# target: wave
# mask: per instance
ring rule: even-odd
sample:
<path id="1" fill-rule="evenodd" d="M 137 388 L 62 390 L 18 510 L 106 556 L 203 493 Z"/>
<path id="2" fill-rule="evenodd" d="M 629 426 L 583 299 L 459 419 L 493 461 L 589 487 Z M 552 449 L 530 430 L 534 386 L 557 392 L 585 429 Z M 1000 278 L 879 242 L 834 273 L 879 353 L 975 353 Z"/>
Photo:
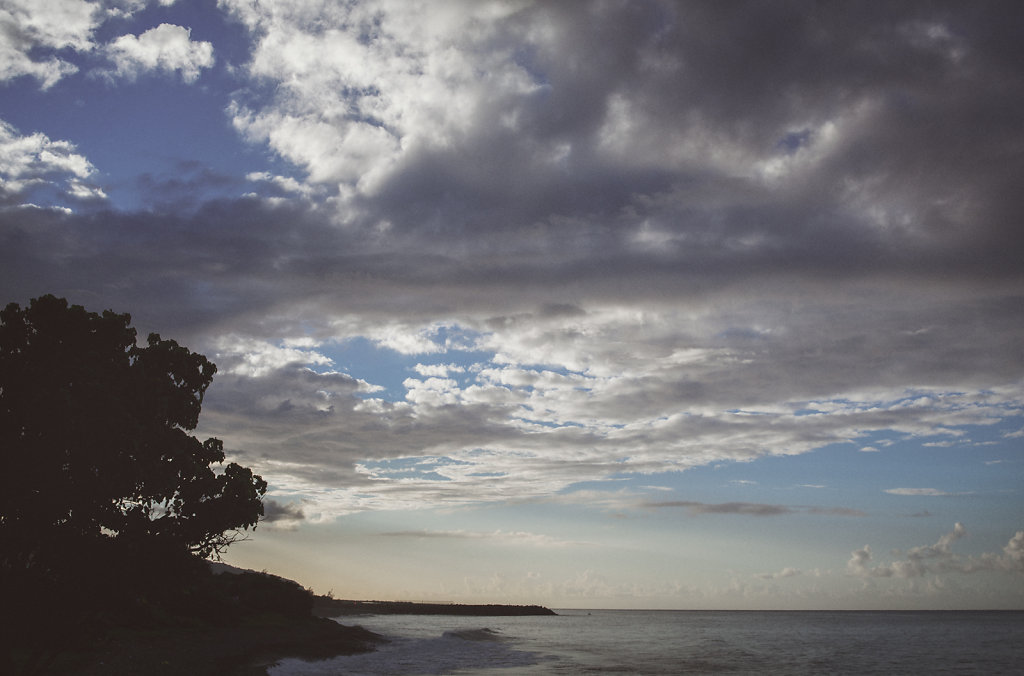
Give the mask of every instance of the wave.
<path id="1" fill-rule="evenodd" d="M 471 629 L 451 631 L 445 631 L 441 638 L 448 638 L 472 641 L 500 641 L 506 639 L 500 633 L 488 628 L 481 628 L 479 629 Z"/>

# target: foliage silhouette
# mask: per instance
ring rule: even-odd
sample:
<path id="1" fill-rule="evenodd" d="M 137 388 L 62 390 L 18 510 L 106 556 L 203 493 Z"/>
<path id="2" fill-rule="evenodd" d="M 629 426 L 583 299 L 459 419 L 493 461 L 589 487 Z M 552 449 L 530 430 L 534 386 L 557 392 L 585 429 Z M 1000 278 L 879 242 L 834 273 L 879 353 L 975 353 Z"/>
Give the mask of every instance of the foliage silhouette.
<path id="1" fill-rule="evenodd" d="M 55 626 L 53 603 L 60 603 L 62 622 L 86 623 L 98 613 L 170 607 L 188 597 L 207 568 L 200 558 L 218 555 L 260 520 L 267 484 L 250 470 L 231 462 L 218 474 L 210 466 L 225 462 L 222 441 L 213 438 L 201 441 L 189 433 L 196 428 L 204 395 L 217 369 L 213 362 L 153 333 L 145 346 L 138 346 L 129 315 L 106 311 L 101 315 L 49 295 L 34 299 L 25 309 L 13 303 L 0 312 L 0 586 L 10 618 L 21 620 L 17 629 L 4 633 L 7 651 Z"/>

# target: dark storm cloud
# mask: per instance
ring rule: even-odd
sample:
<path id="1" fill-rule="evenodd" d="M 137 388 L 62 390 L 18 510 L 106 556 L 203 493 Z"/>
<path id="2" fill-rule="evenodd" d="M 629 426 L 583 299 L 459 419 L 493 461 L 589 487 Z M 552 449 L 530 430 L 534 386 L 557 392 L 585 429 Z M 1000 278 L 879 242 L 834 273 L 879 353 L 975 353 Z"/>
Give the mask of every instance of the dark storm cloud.
<path id="1" fill-rule="evenodd" d="M 815 274 L 928 273 L 1014 274 L 1021 244 L 1014 216 L 1022 205 L 1011 179 L 1021 171 L 1022 155 L 1005 150 L 1021 143 L 1022 88 L 1019 53 L 1006 26 L 1018 24 L 1020 10 L 1011 4 L 984 4 L 984 10 L 952 4 L 890 3 L 883 8 L 835 3 L 630 3 L 626 5 L 537 5 L 518 13 L 486 47 L 518 39 L 516 55 L 539 87 L 535 92 L 505 98 L 465 121 L 461 143 L 405 156 L 380 188 L 365 198 L 367 212 L 444 247 L 447 234 L 483 256 L 491 248 L 532 258 L 558 250 L 560 267 L 574 277 L 593 264 L 615 274 L 678 275 L 681 266 L 710 278 L 773 274 L 783 270 Z M 810 168 L 771 186 L 750 170 L 761 161 L 795 159 L 828 145 Z M 658 256 L 636 254 L 627 244 L 642 222 L 655 225 L 669 240 Z M 617 104 L 625 111 L 622 148 L 604 148 Z M 566 150 L 560 161 L 544 162 L 540 156 L 562 143 Z M 516 118 L 514 126 L 503 128 L 494 122 L 502 114 Z"/>
<path id="2" fill-rule="evenodd" d="M 137 188 L 142 202 L 147 205 L 147 210 L 165 213 L 185 213 L 227 191 L 231 190 L 236 193 L 243 184 L 242 178 L 215 171 L 196 162 L 186 161 L 176 163 L 172 171 L 165 175 L 149 173 L 144 173 L 137 177 Z"/>

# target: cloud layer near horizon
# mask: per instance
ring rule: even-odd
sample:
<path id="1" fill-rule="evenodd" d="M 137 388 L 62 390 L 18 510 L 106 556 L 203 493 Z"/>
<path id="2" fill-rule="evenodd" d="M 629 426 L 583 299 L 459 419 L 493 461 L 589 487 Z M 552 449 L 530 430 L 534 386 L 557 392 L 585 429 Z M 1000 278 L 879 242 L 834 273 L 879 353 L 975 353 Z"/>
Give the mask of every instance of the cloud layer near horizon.
<path id="1" fill-rule="evenodd" d="M 244 60 L 224 65 L 215 43 L 191 40 L 187 28 L 169 24 L 99 43 L 95 30 L 117 5 L 67 1 L 63 33 L 49 14 L 20 24 L 20 38 L 3 47 L 3 78 L 27 77 L 50 89 L 78 68 L 131 79 L 150 72 L 197 86 L 217 66 L 237 79 L 224 112 L 239 137 L 286 160 L 292 176 L 243 171 L 255 192 L 181 208 L 126 212 L 104 208 L 105 186 L 73 142 L 6 125 L 0 131 L 0 282 L 10 301 L 53 292 L 94 309 L 130 310 L 142 330 L 157 330 L 213 357 L 222 368 L 204 407 L 204 431 L 223 437 L 231 451 L 271 478 L 277 492 L 303 496 L 306 519 L 349 511 L 551 495 L 577 482 L 809 451 L 877 431 L 970 443 L 963 429 L 1021 415 L 1024 404 L 1024 280 L 1022 258 L 1024 103 L 1017 3 L 888 3 L 870 8 L 848 3 L 425 3 L 219 2 L 250 40 Z M 385 395 L 370 374 L 340 367 L 334 355 L 358 339 L 411 362 L 399 396 Z M 98 52 L 76 66 L 66 54 Z M 60 195 L 63 209 L 49 208 L 44 196 Z M 412 458 L 401 473 L 386 461 Z"/>

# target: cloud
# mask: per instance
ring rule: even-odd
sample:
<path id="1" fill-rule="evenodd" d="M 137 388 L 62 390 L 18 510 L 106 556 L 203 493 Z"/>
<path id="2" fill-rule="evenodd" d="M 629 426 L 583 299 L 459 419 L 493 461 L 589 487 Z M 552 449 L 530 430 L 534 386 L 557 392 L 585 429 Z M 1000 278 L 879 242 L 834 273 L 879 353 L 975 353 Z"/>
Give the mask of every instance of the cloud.
<path id="1" fill-rule="evenodd" d="M 289 530 L 297 528 L 300 522 L 305 520 L 306 516 L 302 507 L 294 503 L 283 503 L 271 498 L 263 499 L 264 515 L 260 521 L 260 525 L 266 525 L 272 528 Z"/>
<path id="2" fill-rule="evenodd" d="M 433 365 L 417 364 L 414 367 L 415 372 L 421 376 L 436 377 L 445 377 L 450 373 L 461 373 L 465 371 L 465 368 L 456 364 L 437 364 Z"/>
<path id="3" fill-rule="evenodd" d="M 997 563 L 1006 570 L 1024 571 L 1024 531 L 1018 531 L 1003 549 L 1003 557 L 996 559 Z"/>
<path id="4" fill-rule="evenodd" d="M 728 514 L 754 516 L 776 516 L 803 513 L 815 515 L 850 516 L 858 517 L 866 515 L 862 511 L 849 508 L 795 507 L 781 505 L 763 504 L 740 502 L 716 503 L 706 503 L 690 501 L 656 501 L 643 503 L 642 507 L 653 508 L 685 508 L 693 515 L 712 514 Z"/>
<path id="5" fill-rule="evenodd" d="M 967 535 L 966 528 L 959 522 L 954 525 L 953 531 L 942 535 L 935 544 L 915 547 L 905 552 L 904 558 L 885 564 L 873 564 L 873 556 L 869 546 L 853 551 L 846 570 L 851 574 L 860 577 L 903 578 L 915 578 L 944 573 L 963 573 L 967 574 L 985 571 L 1017 573 L 1024 572 L 1024 531 L 1018 531 L 1003 549 L 1001 554 L 988 552 L 977 556 L 964 557 L 952 552 L 952 545 Z"/>
<path id="6" fill-rule="evenodd" d="M 829 515 L 838 516 L 861 517 L 868 515 L 863 511 L 858 509 L 841 507 L 808 507 L 805 512 L 816 515 Z"/>
<path id="7" fill-rule="evenodd" d="M 689 501 L 665 501 L 648 503 L 644 506 L 656 508 L 685 508 L 693 514 L 730 514 L 756 516 L 775 516 L 793 513 L 793 510 L 786 506 L 735 502 L 711 504 Z"/>
<path id="8" fill-rule="evenodd" d="M 103 190 L 91 180 L 96 172 L 95 168 L 86 157 L 78 153 L 75 145 L 67 141 L 51 139 L 44 134 L 38 132 L 23 136 L 15 127 L 0 119 L 0 204 L 33 199 L 33 195 L 49 191 L 59 199 L 94 200 L 106 198 Z"/>
<path id="9" fill-rule="evenodd" d="M 202 181 L 159 187 L 170 200 L 155 213 L 62 214 L 39 209 L 0 213 L 0 280 L 10 300 L 56 292 L 92 308 L 131 311 L 137 323 L 215 356 L 221 370 L 204 403 L 204 427 L 262 473 L 313 499 L 310 514 L 550 496 L 580 482 L 809 452 L 838 442 L 874 449 L 881 429 L 897 439 L 953 439 L 968 426 L 988 427 L 1024 412 L 1024 367 L 1017 337 L 1024 334 L 1018 177 L 1024 110 L 1019 39 L 999 13 L 901 2 L 880 9 L 828 4 L 812 17 L 787 4 L 735 9 L 719 3 L 338 3 L 223 1 L 219 5 L 249 33 L 251 52 L 238 68 L 229 114 L 246 141 L 289 162 L 244 175 L 254 194 L 237 199 L 176 200 Z M 71 144 L 9 130 L 0 172 L 19 204 L 29 203 L 28 186 L 89 187 L 90 166 Z M 157 70 L 195 79 L 214 57 L 182 27 L 167 24 L 123 41 L 124 76 Z M 334 373 L 329 348 L 357 338 L 407 361 L 391 388 L 373 372 Z M 449 481 L 407 480 L 357 470 L 377 461 L 441 456 L 470 464 L 438 469 Z M 69 36 L 25 38 L 86 51 L 93 19 L 68 23 Z M 807 513 L 808 507 L 731 503 L 740 514 Z M 57 159 L 17 149 L 28 139 Z M 729 508 L 692 502 L 697 511 Z"/>
<path id="10" fill-rule="evenodd" d="M 65 77 L 78 71 L 78 67 L 61 56 L 62 50 L 85 52 L 93 48 L 93 33 L 100 21 L 101 11 L 99 4 L 82 0 L 7 0 L 0 9 L 0 33 L 5 37 L 0 42 L 0 82 L 24 76 L 36 78 L 41 89 L 48 89 Z"/>
<path id="11" fill-rule="evenodd" d="M 313 182 L 354 182 L 368 188 L 386 173 L 391 164 L 418 148 L 457 139 L 466 120 L 486 111 L 496 111 L 500 101 L 487 102 L 483 97 L 498 94 L 504 78 L 517 78 L 519 69 L 507 59 L 508 53 L 475 48 L 494 21 L 515 12 L 514 6 L 497 3 L 450 3 L 442 7 L 408 7 L 386 3 L 362 3 L 324 7 L 318 3 L 294 2 L 270 14 L 251 4 L 231 1 L 222 4 L 258 37 L 249 68 L 250 74 L 264 80 L 286 83 L 270 106 L 255 109 L 239 104 L 235 110 L 235 125 L 250 138 L 267 141 L 278 153 L 307 169 Z M 482 72 L 497 88 L 479 85 Z M 321 114 L 325 108 L 333 110 L 327 117 Z"/>
<path id="12" fill-rule="evenodd" d="M 764 257 L 822 271 L 925 251 L 953 253 L 953 246 L 979 242 L 967 236 L 1002 185 L 991 172 L 949 178 L 964 151 L 984 165 L 985 147 L 964 134 L 1016 134 L 1005 122 L 978 132 L 969 122 L 989 105 L 1008 104 L 999 73 L 1013 73 L 1010 57 L 985 44 L 1001 28 L 962 21 L 957 30 L 922 32 L 919 27 L 948 20 L 912 2 L 875 15 L 836 8 L 810 19 L 789 8 L 762 8 L 748 16 L 702 4 L 645 3 L 568 9 L 543 3 L 452 3 L 425 13 L 416 3 L 359 3 L 323 9 L 322 3 L 295 2 L 271 11 L 233 0 L 222 5 L 250 31 L 256 44 L 247 71 L 260 82 L 279 85 L 273 97 L 256 102 L 240 96 L 233 110 L 237 129 L 305 169 L 312 182 L 346 186 L 345 216 L 389 223 L 400 232 L 467 232 L 529 228 L 541 251 L 574 230 L 602 249 L 612 245 L 637 255 L 685 256 L 703 269 L 730 269 L 733 256 L 767 265 Z M 735 44 L 723 58 L 718 35 L 773 25 L 771 59 L 746 41 Z M 991 213 L 990 235 L 1012 236 L 1004 214 Z M 923 109 L 937 122 L 929 127 L 915 123 Z M 916 326 L 907 339 L 928 340 Z M 907 91 L 905 106 L 891 91 Z M 973 77 L 983 67 L 991 78 Z M 953 195 L 957 208 L 943 208 Z M 916 79 L 914 67 L 930 76 Z"/>
<path id="13" fill-rule="evenodd" d="M 95 53 L 105 54 L 115 65 L 113 70 L 97 68 L 94 72 L 111 77 L 136 78 L 140 73 L 150 70 L 179 71 L 186 82 L 195 81 L 202 69 L 213 65 L 212 45 L 208 42 L 190 42 L 190 29 L 164 23 L 139 35 L 123 35 L 104 45 L 97 42 L 96 33 L 108 20 L 126 20 L 148 5 L 146 0 L 6 0 L 0 11 L 0 31 L 6 38 L 0 42 L 0 83 L 26 76 L 38 81 L 40 89 L 48 90 L 61 80 L 93 65 Z M 160 0 L 158 4 L 165 7 L 174 4 L 174 0 Z"/>
<path id="14" fill-rule="evenodd" d="M 169 73 L 179 73 L 184 83 L 196 82 L 203 69 L 212 67 L 214 63 L 213 47 L 210 42 L 191 40 L 191 28 L 164 23 L 137 35 L 123 35 L 110 42 L 105 48 L 106 54 L 114 64 L 114 70 L 108 75 L 132 80 L 149 71 L 161 71 Z"/>
<path id="15" fill-rule="evenodd" d="M 801 506 L 771 505 L 743 502 L 709 503 L 695 502 L 687 500 L 669 500 L 665 501 L 644 502 L 641 506 L 648 508 L 660 509 L 673 507 L 686 509 L 691 514 L 736 514 L 748 516 L 780 516 L 788 514 L 811 514 L 817 516 L 865 516 L 864 512 L 858 509 L 852 509 L 848 507 L 811 507 Z"/>
<path id="16" fill-rule="evenodd" d="M 907 555 L 909 559 L 914 560 L 947 557 L 951 555 L 951 547 L 952 543 L 960 539 L 966 535 L 966 528 L 959 522 L 954 525 L 953 531 L 947 534 L 941 536 L 935 545 L 915 547 L 908 551 Z"/>
<path id="17" fill-rule="evenodd" d="M 322 367 L 332 365 L 332 360 L 316 350 L 317 344 L 303 345 L 287 344 L 276 345 L 244 337 L 228 335 L 218 337 L 214 357 L 225 372 L 257 378 L 296 364 Z"/>
<path id="18" fill-rule="evenodd" d="M 470 263 L 381 249 L 357 231 L 336 227 L 308 208 L 249 199 L 203 204 L 194 214 L 161 216 L 160 227 L 146 227 L 149 217 L 131 214 L 67 217 L 0 215 L 5 236 L 3 282 L 13 299 L 55 290 L 89 306 L 131 310 L 140 327 L 157 329 L 212 357 L 221 369 L 204 403 L 204 424 L 231 449 L 269 475 L 285 474 L 272 458 L 288 459 L 287 474 L 307 491 L 330 486 L 348 507 L 414 504 L 412 487 L 384 491 L 388 482 L 377 482 L 368 500 L 366 480 L 353 468 L 369 459 L 441 455 L 474 462 L 475 478 L 467 476 L 446 489 L 445 500 L 499 500 L 515 492 L 534 497 L 578 482 L 628 472 L 653 473 L 775 454 L 803 454 L 829 444 L 857 440 L 869 429 L 922 437 L 956 425 L 984 425 L 1013 414 L 1024 397 L 1012 379 L 1015 352 L 1006 338 L 1021 328 L 1012 304 L 980 302 L 975 296 L 929 301 L 929 291 L 888 299 L 883 307 L 816 283 L 815 293 L 842 299 L 842 314 L 820 297 L 793 309 L 770 289 L 760 288 L 758 298 L 732 297 L 727 305 L 680 296 L 678 309 L 637 295 L 626 308 L 604 298 L 598 283 L 578 292 L 574 304 L 586 313 L 552 315 L 536 297 L 560 297 L 564 289 L 537 289 L 528 267 L 496 284 L 468 272 Z M 465 356 L 438 340 L 438 323 L 474 333 L 472 359 L 482 366 L 459 373 L 426 369 L 385 399 L 370 375 L 328 378 L 314 372 L 336 368 L 321 347 L 287 341 L 308 336 L 325 345 L 360 336 L 411 353 L 432 352 L 448 363 Z M 896 327 L 920 323 L 924 313 L 929 324 L 967 327 L 965 331 L 934 332 L 934 349 L 961 355 L 938 365 L 902 344 Z M 863 363 L 898 353 L 900 371 L 863 369 Z M 736 325 L 773 326 L 754 340 L 726 332 Z M 423 486 L 420 498 L 439 495 L 437 486 Z M 932 382 L 909 391 L 905 382 Z"/>
<path id="19" fill-rule="evenodd" d="M 522 531 L 508 531 L 498 530 L 489 532 L 479 531 L 453 530 L 442 531 L 438 530 L 412 530 L 408 531 L 399 531 L 385 532 L 378 534 L 385 537 L 427 539 L 484 540 L 507 544 L 523 544 L 541 547 L 580 545 L 584 543 L 565 541 L 546 535 Z"/>
<path id="20" fill-rule="evenodd" d="M 932 488 L 894 488 L 883 491 L 894 495 L 911 496 L 926 496 L 943 497 L 955 494 Z"/>
<path id="21" fill-rule="evenodd" d="M 767 580 L 773 580 L 784 579 L 798 576 L 803 574 L 803 571 L 799 569 L 791 567 L 787 567 L 778 572 L 759 574 L 756 577 Z"/>
<path id="22" fill-rule="evenodd" d="M 268 172 L 251 172 L 245 176 L 247 181 L 272 186 L 276 191 L 276 197 L 284 198 L 289 196 L 298 195 L 304 197 L 313 197 L 316 193 L 313 187 L 302 183 L 290 176 L 285 176 L 273 175 Z"/>

